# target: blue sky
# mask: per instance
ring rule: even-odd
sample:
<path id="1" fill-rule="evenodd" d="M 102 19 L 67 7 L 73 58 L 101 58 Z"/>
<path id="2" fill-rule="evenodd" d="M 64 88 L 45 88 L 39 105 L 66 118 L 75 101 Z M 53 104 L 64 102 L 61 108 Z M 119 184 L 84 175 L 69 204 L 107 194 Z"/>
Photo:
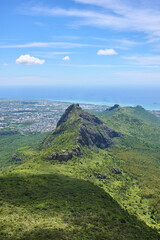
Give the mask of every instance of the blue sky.
<path id="1" fill-rule="evenodd" d="M 93 85 L 106 86 L 160 86 L 160 2 L 157 0 L 136 0 L 132 1 L 128 0 L 44 0 L 40 1 L 34 0 L 1 0 L 0 17 L 0 86 L 25 85 L 62 85 L 89 86 Z"/>

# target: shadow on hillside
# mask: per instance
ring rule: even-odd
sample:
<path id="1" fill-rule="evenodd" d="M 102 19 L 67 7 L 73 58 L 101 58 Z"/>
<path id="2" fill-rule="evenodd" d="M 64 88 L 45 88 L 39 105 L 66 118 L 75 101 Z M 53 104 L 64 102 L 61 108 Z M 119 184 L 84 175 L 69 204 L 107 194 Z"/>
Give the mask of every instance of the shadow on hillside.
<path id="1" fill-rule="evenodd" d="M 71 238 L 69 238 L 71 234 L 69 231 L 66 231 L 62 229 L 37 229 L 39 230 L 30 231 L 32 232 L 26 233 L 24 234 L 23 237 L 20 238 L 20 240 L 66 240 Z M 14 238 L 15 240 L 17 239 L 15 235 Z"/>
<path id="2" fill-rule="evenodd" d="M 64 222 L 68 224 L 67 230 L 61 229 L 61 226 L 58 230 L 52 224 L 51 229 L 44 228 L 25 233 L 22 238 L 15 236 L 14 239 L 36 239 L 40 240 L 51 239 L 58 240 L 67 239 L 90 239 L 94 240 L 113 239 L 136 239 L 136 238 L 144 240 L 158 239 L 157 233 L 149 228 L 144 223 L 139 221 L 134 217 L 129 215 L 126 211 L 122 210 L 118 204 L 102 189 L 90 182 L 58 174 L 24 175 L 12 174 L 0 178 L 1 186 L 1 199 L 10 205 L 10 209 L 20 208 L 21 211 L 28 214 L 32 218 L 40 216 L 50 222 L 49 218 L 59 216 Z M 8 237 L 7 239 L 12 239 Z"/>

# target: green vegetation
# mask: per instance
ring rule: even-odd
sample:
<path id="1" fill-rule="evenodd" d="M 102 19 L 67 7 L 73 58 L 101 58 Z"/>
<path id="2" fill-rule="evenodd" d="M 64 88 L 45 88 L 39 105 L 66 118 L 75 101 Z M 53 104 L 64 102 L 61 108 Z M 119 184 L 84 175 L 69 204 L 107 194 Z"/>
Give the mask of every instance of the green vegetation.
<path id="1" fill-rule="evenodd" d="M 160 162 L 160 130 L 157 124 L 155 124 L 141 116 L 147 116 L 147 119 L 153 119 L 146 113 L 139 113 L 140 117 L 133 115 L 128 108 L 121 108 L 110 111 L 95 112 L 108 126 L 124 134 L 123 138 L 113 138 L 116 143 L 113 148 L 108 148 L 103 150 L 95 147 L 91 150 L 87 146 L 83 146 L 83 155 L 78 157 L 74 156 L 68 161 L 48 160 L 47 155 L 54 151 L 66 149 L 69 150 L 77 144 L 77 138 L 80 126 L 79 119 L 75 113 L 59 126 L 55 138 L 53 133 L 48 134 L 45 138 L 45 143 L 32 147 L 33 142 L 37 143 L 41 141 L 43 135 L 32 136 L 25 142 L 17 144 L 17 147 L 27 146 L 16 151 L 17 155 L 24 159 L 23 163 L 15 168 L 9 169 L 4 173 L 0 175 L 1 187 L 0 193 L 1 231 L 0 239 L 9 240 L 18 240 L 55 239 L 59 240 L 64 239 L 68 240 L 72 239 L 79 240 L 83 239 L 94 240 L 125 240 L 139 239 L 142 240 L 159 240 L 160 236 L 157 232 L 160 228 L 160 208 L 159 204 L 160 184 L 160 170 L 159 166 Z M 116 174 L 111 171 L 112 168 L 120 169 L 122 174 Z M 16 148 L 16 140 L 12 149 L 7 156 L 11 155 Z M 7 146 L 2 154 L 4 159 Z M 17 135 L 7 136 L 16 138 Z M 36 138 L 31 142 L 32 137 Z M 17 138 L 17 143 L 21 140 Z M 98 176 L 106 176 L 103 178 Z"/>
<path id="2" fill-rule="evenodd" d="M 121 209 L 120 207 L 103 189 L 89 181 L 84 180 L 75 175 L 75 169 L 80 163 L 78 159 L 62 164 L 58 163 L 52 164 L 36 159 L 29 161 L 13 170 L 1 176 L 1 203 L 0 207 L 1 211 L 1 233 L 0 238 L 4 240 L 33 239 L 96 239 L 107 239 L 111 240 L 120 239 L 141 239 L 143 240 L 158 239 L 158 234 L 153 230 L 148 227 L 142 222 L 138 221 L 134 216 L 130 216 L 127 212 Z"/>
<path id="3" fill-rule="evenodd" d="M 22 136 L 21 134 L 17 133 L 18 134 L 10 135 L 4 135 L 0 136 L 0 172 L 5 170 L 9 167 L 15 166 L 19 164 L 20 164 L 20 162 L 16 162 L 12 160 L 12 156 L 15 151 L 19 148 L 26 146 L 32 146 L 36 144 L 40 144 L 40 142 L 42 142 L 43 137 L 44 139 L 45 134 L 29 134 L 26 136 Z"/>
<path id="4" fill-rule="evenodd" d="M 107 117 L 111 117 L 115 115 L 116 114 L 122 114 L 126 115 L 126 114 L 132 117 L 133 118 L 137 118 L 142 120 L 148 123 L 158 126 L 160 126 L 160 118 L 157 117 L 153 114 L 146 110 L 142 107 L 138 105 L 139 106 L 133 107 L 122 107 L 118 105 L 115 105 L 111 111 L 108 108 L 107 110 L 100 113 L 100 115 L 107 116 Z"/>
<path id="5" fill-rule="evenodd" d="M 160 167 L 160 128 L 155 125 L 155 120 L 152 125 L 148 120 L 142 120 L 142 115 L 147 117 L 147 119 L 152 119 L 152 114 L 147 111 L 140 107 L 135 107 L 139 109 L 138 110 L 142 109 L 142 113 L 140 114 L 140 118 L 133 116 L 130 112 L 130 107 L 125 108 L 115 109 L 113 111 L 109 111 L 99 112 L 96 113 L 108 126 L 125 134 L 124 137 L 116 140 L 116 148 L 108 150 L 110 152 L 110 156 L 115 159 L 116 162 L 123 171 L 126 174 L 136 183 L 137 193 L 132 184 L 126 182 L 132 193 L 127 193 L 125 189 L 125 194 L 120 190 L 118 195 L 115 194 L 114 198 L 124 207 L 130 212 L 134 212 L 149 225 L 157 227 L 157 229 L 160 229 L 160 207 L 159 203 L 160 189 Z M 123 182 L 119 185 L 123 186 Z M 132 112 L 135 112 L 134 107 Z M 160 120 L 158 118 L 157 122 Z"/>
<path id="6" fill-rule="evenodd" d="M 143 107 L 139 106 L 135 106 L 137 107 L 126 107 L 127 112 L 134 117 L 138 117 L 138 118 L 147 122 L 155 125 L 160 126 L 160 118 L 158 118 L 153 114 L 152 114 L 148 111 L 146 111 Z M 123 109 L 125 109 L 124 107 Z"/>

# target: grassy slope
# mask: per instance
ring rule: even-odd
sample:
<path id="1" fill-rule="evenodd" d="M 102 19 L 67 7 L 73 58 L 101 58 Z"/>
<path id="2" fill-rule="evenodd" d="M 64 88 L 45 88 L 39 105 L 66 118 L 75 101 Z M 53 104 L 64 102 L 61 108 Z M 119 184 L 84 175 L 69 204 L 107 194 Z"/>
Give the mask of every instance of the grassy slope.
<path id="1" fill-rule="evenodd" d="M 78 131 L 80 126 L 80 122 L 75 120 L 78 120 L 78 117 L 73 114 L 72 113 L 72 117 L 67 121 L 67 125 L 66 123 L 62 123 L 57 129 L 57 131 L 60 130 L 60 133 L 55 136 L 52 135 L 52 132 L 48 134 L 45 138 L 45 145 L 43 145 L 42 150 L 44 150 L 44 155 L 46 150 L 49 154 L 50 151 L 51 153 L 58 150 L 70 150 L 75 147 L 76 140 L 78 136 Z"/>
<path id="2" fill-rule="evenodd" d="M 20 164 L 13 161 L 12 160 L 12 154 L 17 150 L 15 149 L 20 148 L 26 146 L 32 146 L 35 144 L 39 144 L 42 140 L 44 138 L 45 134 L 31 134 L 27 136 L 23 136 L 18 133 L 14 135 L 0 136 L 0 172 L 5 170 L 9 167 Z"/>
<path id="3" fill-rule="evenodd" d="M 116 113 L 109 117 L 105 112 L 101 112 L 102 119 L 110 126 L 125 133 L 125 137 L 116 140 L 117 144 L 114 149 L 88 151 L 88 153 L 78 158 L 74 158 L 66 163 L 60 163 L 56 161 L 49 162 L 40 160 L 52 149 L 47 148 L 40 153 L 39 148 L 25 148 L 18 152 L 25 154 L 27 162 L 13 170 L 1 176 L 2 187 L 0 199 L 1 199 L 2 229 L 1 234 L 3 239 L 94 239 L 159 239 L 158 235 L 144 224 L 138 221 L 133 215 L 137 215 L 149 225 L 158 229 L 159 215 L 159 178 L 158 157 L 160 156 L 159 141 L 159 133 L 156 133 L 155 127 L 151 126 L 143 121 L 123 113 L 122 116 Z M 66 143 L 62 144 L 63 134 L 54 146 L 61 149 L 67 147 Z M 115 175 L 109 170 L 113 167 L 122 169 L 122 175 Z M 69 131 L 65 133 L 66 140 L 69 136 L 69 145 L 74 144 Z M 130 216 L 123 210 L 119 206 L 107 193 L 109 193 L 123 208 L 129 210 Z M 107 175 L 106 179 L 98 179 L 97 176 L 102 173 Z"/>
<path id="4" fill-rule="evenodd" d="M 137 107 L 126 107 L 127 114 L 128 113 L 130 113 L 133 117 L 137 117 L 149 123 L 153 124 L 157 126 L 160 126 L 160 118 L 156 117 L 156 116 L 148 111 L 146 111 L 143 107 L 139 106 L 135 106 Z"/>
<path id="5" fill-rule="evenodd" d="M 136 182 L 136 187 L 138 190 L 137 194 L 133 186 L 129 183 L 129 187 L 131 190 L 131 194 L 125 190 L 124 194 L 123 188 L 119 192 L 119 198 L 116 194 L 114 197 L 121 205 L 127 208 L 129 212 L 133 212 L 135 208 L 136 209 L 135 213 L 139 215 L 141 219 L 145 220 L 149 225 L 155 226 L 160 230 L 160 207 L 159 203 L 160 187 L 160 167 L 160 128 L 154 125 L 135 117 L 133 118 L 127 108 L 121 109 L 122 110 L 110 112 L 106 111 L 97 113 L 103 120 L 110 127 L 120 131 L 126 135 L 122 139 L 117 139 L 117 143 L 115 148 L 110 151 L 110 156 L 116 160 L 116 162 L 123 171 Z M 120 185 L 123 186 L 122 182 Z"/>
<path id="6" fill-rule="evenodd" d="M 61 164 L 57 162 L 53 164 L 35 159 L 18 167 L 14 170 L 0 176 L 1 186 L 0 206 L 1 214 L 1 226 L 0 239 L 14 240 L 23 239 L 27 240 L 37 239 L 41 240 L 48 239 L 74 239 L 107 240 L 123 239 L 130 240 L 135 239 L 148 240 L 152 239 L 155 240 L 159 238 L 158 234 L 153 230 L 148 227 L 142 222 L 138 221 L 134 216 L 131 216 L 118 205 L 103 189 L 89 181 L 85 181 L 79 173 L 76 174 L 77 166 L 80 166 L 83 159 L 76 159 L 67 163 Z"/>
<path id="7" fill-rule="evenodd" d="M 107 111 L 107 110 L 103 112 L 99 112 L 101 116 L 102 113 L 105 116 L 110 117 L 116 114 L 122 113 L 120 114 L 126 114 L 132 117 L 133 118 L 137 118 L 142 120 L 146 122 L 154 125 L 160 127 L 160 118 L 156 117 L 155 115 L 150 112 L 146 110 L 142 107 L 141 106 L 131 107 L 122 107 L 118 106 L 120 107 L 114 109 L 111 111 Z"/>

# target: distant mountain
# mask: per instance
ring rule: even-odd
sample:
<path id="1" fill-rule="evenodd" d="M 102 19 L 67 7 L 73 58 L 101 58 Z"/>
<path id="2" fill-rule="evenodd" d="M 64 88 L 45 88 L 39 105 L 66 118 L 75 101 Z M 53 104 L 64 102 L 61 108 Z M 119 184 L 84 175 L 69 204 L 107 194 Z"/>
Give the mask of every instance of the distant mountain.
<path id="1" fill-rule="evenodd" d="M 107 114 L 108 112 L 108 116 L 110 116 L 116 113 L 116 112 L 129 114 L 130 116 L 138 118 L 147 122 L 155 125 L 156 126 L 160 126 L 160 118 L 157 117 L 152 113 L 143 108 L 142 106 L 138 105 L 135 107 L 121 107 L 120 105 L 116 104 L 114 106 L 107 109 L 106 110 Z"/>
<path id="2" fill-rule="evenodd" d="M 114 106 L 104 111 L 90 111 L 93 113 L 97 116 L 105 123 L 111 128 L 122 133 L 126 135 L 133 136 L 140 140 L 141 141 L 145 142 L 150 145 L 159 147 L 160 143 L 160 119 L 151 113 L 140 106 L 132 107 L 122 107 L 118 105 L 114 105 Z"/>

